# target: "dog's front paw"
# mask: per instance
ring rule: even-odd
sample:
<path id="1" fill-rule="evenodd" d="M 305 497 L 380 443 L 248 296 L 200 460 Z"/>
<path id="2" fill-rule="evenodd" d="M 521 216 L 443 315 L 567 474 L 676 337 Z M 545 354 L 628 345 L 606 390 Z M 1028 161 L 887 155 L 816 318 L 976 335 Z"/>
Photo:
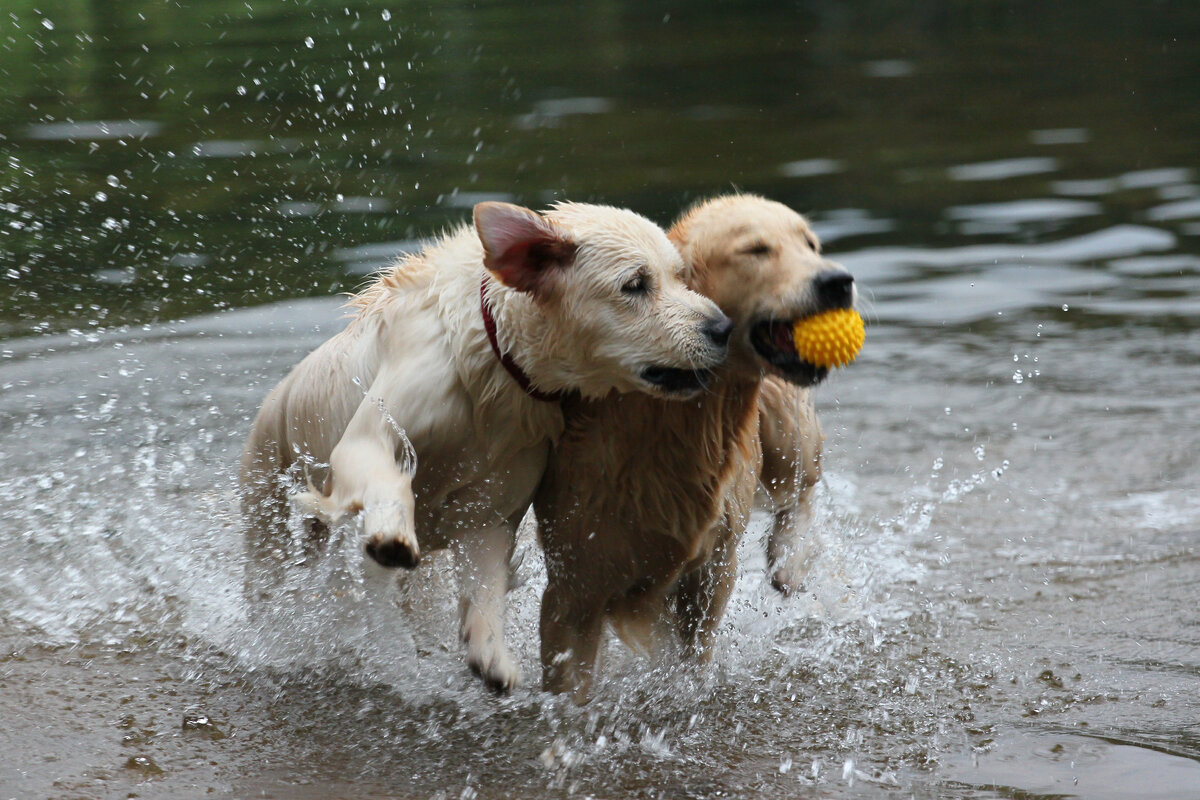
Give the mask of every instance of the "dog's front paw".
<path id="1" fill-rule="evenodd" d="M 473 673 L 484 681 L 488 688 L 499 694 L 508 694 L 520 684 L 520 671 L 510 654 L 504 648 L 486 647 L 475 649 L 469 641 L 467 663 Z"/>
<path id="2" fill-rule="evenodd" d="M 366 552 L 378 563 L 382 566 L 390 568 L 401 567 L 409 569 L 414 568 L 419 564 L 420 554 L 415 542 L 409 543 L 396 536 L 388 537 L 377 535 L 367 540 L 365 547 Z"/>
<path id="3" fill-rule="evenodd" d="M 796 592 L 803 592 L 805 588 L 801 577 L 791 568 L 787 566 L 783 566 L 773 571 L 771 578 L 772 587 L 787 597 Z"/>
<path id="4" fill-rule="evenodd" d="M 417 542 L 411 509 L 404 503 L 394 502 L 366 508 L 364 512 L 363 524 L 366 537 L 365 551 L 382 566 L 392 568 L 396 567 L 415 568 L 420 560 L 420 549 Z"/>
<path id="5" fill-rule="evenodd" d="M 773 587 L 784 595 L 788 596 L 806 591 L 805 578 L 810 574 L 814 555 L 810 548 L 802 547 L 798 551 L 790 554 L 783 560 L 772 564 L 770 575 Z"/>
<path id="6" fill-rule="evenodd" d="M 769 570 L 772 586 L 786 596 L 806 591 L 805 580 L 812 571 L 814 562 L 819 553 L 818 546 L 810 536 L 801 540 L 789 542 L 786 546 L 781 546 L 781 541 L 773 540 L 769 546 Z"/>

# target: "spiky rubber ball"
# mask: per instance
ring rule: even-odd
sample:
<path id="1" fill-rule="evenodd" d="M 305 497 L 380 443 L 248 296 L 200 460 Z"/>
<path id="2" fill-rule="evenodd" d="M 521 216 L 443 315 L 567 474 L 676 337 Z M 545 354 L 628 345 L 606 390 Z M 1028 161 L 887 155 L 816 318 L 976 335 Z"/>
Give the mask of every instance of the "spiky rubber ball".
<path id="1" fill-rule="evenodd" d="M 793 328 L 793 339 L 798 355 L 802 360 L 819 367 L 840 367 L 851 363 L 860 351 L 865 339 L 865 327 L 861 316 L 854 309 L 837 309 L 818 314 L 798 321 Z"/>

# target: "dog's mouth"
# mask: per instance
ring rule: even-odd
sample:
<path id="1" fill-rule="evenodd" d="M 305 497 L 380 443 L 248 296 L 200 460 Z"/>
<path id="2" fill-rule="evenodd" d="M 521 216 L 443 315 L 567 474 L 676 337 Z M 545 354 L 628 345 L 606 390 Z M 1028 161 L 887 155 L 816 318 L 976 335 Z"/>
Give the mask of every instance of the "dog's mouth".
<path id="1" fill-rule="evenodd" d="M 640 378 L 663 394 L 672 396 L 685 397 L 698 393 L 705 389 L 712 377 L 712 370 L 673 368 L 675 367 L 651 366 L 642 370 Z"/>
<path id="2" fill-rule="evenodd" d="M 752 326 L 750 333 L 751 344 L 760 357 L 779 372 L 785 379 L 800 386 L 813 386 L 826 378 L 830 369 L 826 367 L 819 367 L 800 358 L 794 345 L 793 330 L 797 320 L 766 319 Z"/>

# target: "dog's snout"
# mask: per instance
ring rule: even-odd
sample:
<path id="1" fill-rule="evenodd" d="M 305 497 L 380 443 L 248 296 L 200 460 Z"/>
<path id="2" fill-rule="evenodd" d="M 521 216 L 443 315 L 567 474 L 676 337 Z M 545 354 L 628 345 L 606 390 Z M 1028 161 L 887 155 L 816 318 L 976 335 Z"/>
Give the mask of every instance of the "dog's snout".
<path id="1" fill-rule="evenodd" d="M 852 275 L 842 270 L 828 270 L 817 275 L 813 280 L 817 303 L 821 309 L 839 309 L 852 307 L 854 296 L 854 279 Z"/>
<path id="2" fill-rule="evenodd" d="M 705 322 L 702 330 L 712 343 L 719 347 L 723 347 L 727 346 L 734 324 L 731 319 L 722 314 Z"/>

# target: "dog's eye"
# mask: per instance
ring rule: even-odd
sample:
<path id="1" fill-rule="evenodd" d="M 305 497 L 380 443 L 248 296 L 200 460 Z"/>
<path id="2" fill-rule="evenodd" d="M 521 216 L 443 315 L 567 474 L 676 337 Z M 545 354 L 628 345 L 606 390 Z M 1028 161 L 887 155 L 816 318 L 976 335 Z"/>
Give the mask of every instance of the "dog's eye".
<path id="1" fill-rule="evenodd" d="M 761 256 L 768 255 L 770 252 L 770 247 L 764 242 L 757 242 L 745 248 L 741 252 L 746 255 Z"/>
<path id="2" fill-rule="evenodd" d="M 821 252 L 819 244 L 815 238 L 811 234 L 806 234 L 806 239 L 807 243 L 811 250 L 817 253 Z"/>
<path id="3" fill-rule="evenodd" d="M 648 276 L 640 272 L 624 283 L 621 288 L 623 293 L 631 295 L 638 295 L 646 293 L 649 288 L 649 281 Z"/>

